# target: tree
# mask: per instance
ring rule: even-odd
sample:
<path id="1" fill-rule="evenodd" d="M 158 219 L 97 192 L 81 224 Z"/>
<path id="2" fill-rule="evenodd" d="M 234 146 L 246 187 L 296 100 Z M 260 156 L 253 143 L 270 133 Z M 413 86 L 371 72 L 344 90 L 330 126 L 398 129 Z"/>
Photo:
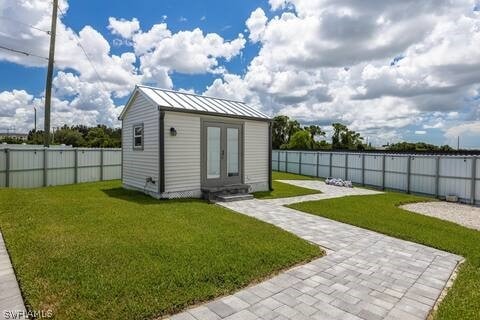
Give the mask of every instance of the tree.
<path id="1" fill-rule="evenodd" d="M 272 148 L 276 149 L 280 148 L 284 145 L 288 144 L 292 136 L 297 132 L 302 130 L 299 122 L 295 120 L 291 120 L 288 116 L 282 115 L 277 116 L 273 119 L 272 132 Z"/>
<path id="2" fill-rule="evenodd" d="M 332 137 L 332 148 L 335 149 L 343 149 L 343 144 L 341 141 L 341 136 L 347 129 L 348 128 L 344 125 L 340 123 L 333 123 L 332 126 L 334 131 Z"/>
<path id="3" fill-rule="evenodd" d="M 302 129 L 299 122 L 296 120 L 289 120 L 288 122 L 287 129 L 288 135 L 287 139 L 287 143 L 288 143 L 295 133 L 301 131 Z"/>
<path id="4" fill-rule="evenodd" d="M 311 149 L 316 149 L 316 144 L 315 137 L 318 136 L 325 136 L 325 132 L 323 131 L 322 130 L 320 126 L 316 125 L 305 126 L 304 129 L 306 131 L 310 133 L 312 144 Z"/>
<path id="5" fill-rule="evenodd" d="M 89 147 L 105 147 L 109 144 L 108 139 L 108 137 L 102 127 L 97 127 L 89 130 L 87 135 L 87 139 Z"/>
<path id="6" fill-rule="evenodd" d="M 288 131 L 287 132 L 289 117 L 287 116 L 282 115 L 274 117 L 272 127 L 272 148 L 274 149 L 278 149 L 283 145 L 287 143 Z"/>
<path id="7" fill-rule="evenodd" d="M 39 144 L 43 145 L 44 141 L 44 131 L 40 130 L 34 131 L 36 130 L 30 130 L 27 137 L 27 144 Z"/>
<path id="8" fill-rule="evenodd" d="M 347 128 L 347 126 L 340 123 L 333 123 L 332 126 L 334 130 L 332 137 L 332 147 L 335 149 L 363 150 L 365 147 L 363 143 L 363 137 L 358 133 Z"/>
<path id="9" fill-rule="evenodd" d="M 294 133 L 290 140 L 287 144 L 283 146 L 283 148 L 291 150 L 308 150 L 312 149 L 313 143 L 313 141 L 309 132 L 304 130 L 302 130 Z"/>
<path id="10" fill-rule="evenodd" d="M 454 149 L 447 145 L 440 146 L 440 147 L 435 145 L 424 143 L 426 142 L 419 142 L 415 143 L 407 142 L 401 142 L 397 143 L 391 144 L 386 147 L 387 150 L 396 151 L 408 152 L 423 151 L 451 151 Z"/>
<path id="11" fill-rule="evenodd" d="M 62 144 L 71 145 L 75 147 L 121 147 L 121 128 L 110 128 L 104 125 L 99 125 L 95 127 L 89 127 L 82 125 L 69 126 L 65 125 L 57 130 L 53 136 L 52 144 Z M 32 144 L 43 144 L 43 131 L 37 131 L 31 130 L 28 136 L 27 143 Z"/>
<path id="12" fill-rule="evenodd" d="M 86 142 L 82 135 L 79 131 L 74 129 L 67 126 L 64 126 L 56 131 L 55 131 L 53 143 L 57 144 L 61 144 L 70 145 L 74 147 L 82 147 L 86 146 Z"/>

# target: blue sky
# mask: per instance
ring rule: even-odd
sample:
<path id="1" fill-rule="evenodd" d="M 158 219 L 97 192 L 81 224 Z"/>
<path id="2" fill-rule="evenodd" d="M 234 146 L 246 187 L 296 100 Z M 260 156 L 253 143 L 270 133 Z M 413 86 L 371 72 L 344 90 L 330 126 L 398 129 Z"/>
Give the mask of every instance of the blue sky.
<path id="1" fill-rule="evenodd" d="M 233 39 L 246 28 L 245 23 L 251 12 L 260 6 L 268 10 L 268 3 L 264 1 L 254 1 L 250 0 L 234 2 L 216 0 L 200 1 L 182 0 L 178 1 L 151 1 L 141 0 L 132 8 L 131 3 L 120 1 L 78 1 L 70 3 L 68 12 L 62 21 L 78 33 L 85 25 L 90 25 L 103 34 L 106 39 L 112 42 L 116 37 L 109 32 L 107 28 L 109 17 L 121 17 L 126 19 L 141 18 L 142 29 L 149 29 L 154 24 L 165 21 L 173 32 L 184 30 L 190 30 L 198 27 L 207 33 L 212 32 L 220 34 L 226 39 Z M 42 67 L 28 67 L 0 60 L 0 72 L 5 76 L 0 82 L 0 91 L 23 88 L 30 92 L 42 93 L 45 87 L 46 68 Z M 216 77 L 210 74 L 188 75 L 177 73 L 172 75 L 174 82 L 174 88 L 191 88 L 201 93 Z M 244 72 L 249 62 L 258 52 L 259 46 L 253 44 L 245 47 L 241 56 L 236 57 L 230 61 L 224 63 L 231 72 L 238 73 Z M 112 53 L 119 54 L 129 50 L 124 46 L 112 46 Z M 120 103 L 124 102 L 127 98 L 117 100 Z M 164 21 L 163 15 L 168 16 Z"/>
<path id="2" fill-rule="evenodd" d="M 479 45 L 480 15 L 478 2 L 467 0 L 418 3 L 412 0 L 383 2 L 367 1 L 357 4 L 347 0 L 191 1 L 138 1 L 133 4 L 120 1 L 83 1 L 69 2 L 61 0 L 60 5 L 67 14 L 59 18 L 54 100 L 54 125 L 81 123 L 118 125 L 116 118 L 134 84 L 140 83 L 243 100 L 271 115 L 284 114 L 297 118 L 303 123 L 318 123 L 329 132 L 331 122 L 342 122 L 366 136 L 376 145 L 403 140 L 455 144 L 458 134 L 464 147 L 480 147 L 480 76 L 473 70 L 480 70 Z M 19 131 L 29 130 L 33 121 L 31 111 L 35 105 L 41 116 L 46 72 L 45 61 L 0 50 L 0 131 L 14 127 Z M 17 0 L 5 0 L 5 7 L 0 9 L 0 44 L 44 56 L 48 55 L 48 36 L 10 20 L 19 20 L 44 30 L 49 28 L 50 7 L 42 0 L 32 0 L 30 7 Z M 78 38 L 93 62 L 92 67 L 78 46 Z M 100 75 L 101 81 L 94 73 L 93 66 Z"/>

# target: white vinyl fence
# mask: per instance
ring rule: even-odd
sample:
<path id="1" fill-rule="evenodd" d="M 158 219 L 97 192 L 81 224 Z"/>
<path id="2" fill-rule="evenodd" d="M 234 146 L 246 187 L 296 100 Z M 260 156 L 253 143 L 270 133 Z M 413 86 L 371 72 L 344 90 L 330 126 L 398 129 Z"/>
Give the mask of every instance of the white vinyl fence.
<path id="1" fill-rule="evenodd" d="M 41 148 L 19 147 L 7 148 L 0 148 L 0 187 L 25 188 L 70 184 L 85 182 L 120 179 L 121 177 L 121 149 L 64 148 Z"/>
<path id="2" fill-rule="evenodd" d="M 476 156 L 405 154 L 383 154 L 351 152 L 291 151 L 273 150 L 272 159 L 272 169 L 274 170 L 318 177 L 332 177 L 345 179 L 361 185 L 374 187 L 435 196 L 442 199 L 447 195 L 456 195 L 463 202 L 474 204 L 480 203 L 480 158 Z"/>

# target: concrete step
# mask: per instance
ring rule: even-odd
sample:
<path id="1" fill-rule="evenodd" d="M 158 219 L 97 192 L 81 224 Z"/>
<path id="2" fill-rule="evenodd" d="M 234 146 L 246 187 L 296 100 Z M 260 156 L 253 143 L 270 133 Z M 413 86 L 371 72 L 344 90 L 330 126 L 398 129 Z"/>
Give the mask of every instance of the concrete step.
<path id="1" fill-rule="evenodd" d="M 243 193 L 245 194 L 241 194 L 223 195 L 217 195 L 215 200 L 221 202 L 228 202 L 244 200 L 249 200 L 253 199 L 253 195 L 251 194 Z"/>

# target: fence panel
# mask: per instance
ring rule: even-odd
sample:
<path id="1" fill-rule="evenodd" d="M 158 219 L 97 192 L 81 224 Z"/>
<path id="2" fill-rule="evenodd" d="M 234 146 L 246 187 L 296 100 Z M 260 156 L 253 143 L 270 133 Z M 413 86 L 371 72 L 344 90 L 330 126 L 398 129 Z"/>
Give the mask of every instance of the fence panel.
<path id="1" fill-rule="evenodd" d="M 7 151 L 5 150 L 0 150 L 0 187 L 5 187 L 6 185 L 6 167 Z"/>
<path id="2" fill-rule="evenodd" d="M 9 164 L 9 177 L 7 178 L 9 182 L 9 187 L 20 188 L 42 187 L 44 183 L 44 161 L 45 159 L 44 150 L 21 149 L 11 149 L 9 152 L 10 163 Z"/>
<path id="3" fill-rule="evenodd" d="M 362 155 L 360 154 L 350 154 L 349 156 L 348 154 L 347 167 L 347 175 L 348 175 L 347 179 L 350 180 L 355 183 L 361 184 L 363 183 L 362 178 Z"/>
<path id="4" fill-rule="evenodd" d="M 316 157 L 316 153 L 310 152 L 303 152 L 301 157 L 302 161 L 301 166 L 301 173 L 304 175 L 312 176 L 316 176 L 317 175 L 316 171 L 317 163 Z"/>
<path id="5" fill-rule="evenodd" d="M 37 187 L 70 184 L 81 182 L 117 179 L 121 179 L 121 149 L 91 149 L 83 148 L 79 149 L 73 148 L 44 148 L 20 147 L 16 146 L 11 148 L 5 147 L 0 147 L 0 187 L 30 188 Z"/>
<path id="6" fill-rule="evenodd" d="M 296 174 L 300 174 L 300 152 L 288 152 L 287 155 L 287 172 L 296 173 Z"/>
<path id="7" fill-rule="evenodd" d="M 476 156 L 469 156 L 401 154 L 352 153 L 346 152 L 298 151 L 273 150 L 272 168 L 276 170 L 302 174 L 310 176 L 346 178 L 357 184 L 363 184 L 375 187 L 435 196 L 443 198 L 447 195 L 457 195 L 462 202 L 471 203 L 480 203 L 480 159 Z"/>

